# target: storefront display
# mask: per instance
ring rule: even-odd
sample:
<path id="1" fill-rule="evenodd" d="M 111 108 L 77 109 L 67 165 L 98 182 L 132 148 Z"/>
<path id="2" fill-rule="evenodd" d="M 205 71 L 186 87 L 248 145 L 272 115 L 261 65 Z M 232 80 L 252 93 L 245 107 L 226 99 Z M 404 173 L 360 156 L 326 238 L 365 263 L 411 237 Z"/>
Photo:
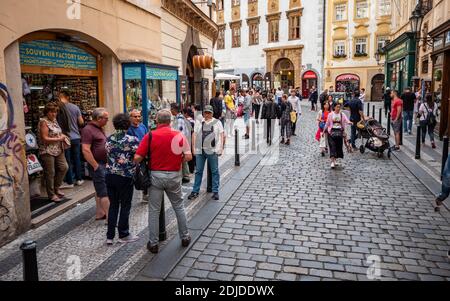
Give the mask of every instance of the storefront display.
<path id="1" fill-rule="evenodd" d="M 137 109 L 142 111 L 143 121 L 145 125 L 151 129 L 155 129 L 156 125 L 155 120 L 157 112 L 162 109 L 170 109 L 170 104 L 175 102 L 180 103 L 178 73 L 178 68 L 169 66 L 144 64 L 144 63 L 123 64 L 124 92 L 125 104 L 125 108 L 127 112 Z M 142 85 L 143 81 L 146 84 Z"/>
<path id="2" fill-rule="evenodd" d="M 313 71 L 307 71 L 303 74 L 302 79 L 302 97 L 306 99 L 307 98 L 309 97 L 311 89 L 314 87 L 318 88 L 317 81 L 318 79 L 316 73 Z"/>
<path id="3" fill-rule="evenodd" d="M 336 92 L 342 92 L 349 93 L 360 90 L 360 79 L 357 75 L 351 74 L 341 74 L 343 75 L 339 75 L 336 79 L 336 83 L 335 88 L 336 86 Z"/>

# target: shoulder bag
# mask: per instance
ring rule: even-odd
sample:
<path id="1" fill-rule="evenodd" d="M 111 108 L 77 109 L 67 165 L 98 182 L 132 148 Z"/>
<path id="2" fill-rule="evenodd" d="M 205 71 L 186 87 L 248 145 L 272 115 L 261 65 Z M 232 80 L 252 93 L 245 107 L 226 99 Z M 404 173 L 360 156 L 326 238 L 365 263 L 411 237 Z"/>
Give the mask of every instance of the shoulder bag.
<path id="1" fill-rule="evenodd" d="M 149 134 L 148 151 L 148 156 L 137 165 L 136 170 L 134 177 L 134 185 L 136 190 L 142 191 L 146 191 L 151 185 L 151 170 L 148 166 L 151 161 L 151 147 L 152 137 L 152 133 L 150 130 Z"/>

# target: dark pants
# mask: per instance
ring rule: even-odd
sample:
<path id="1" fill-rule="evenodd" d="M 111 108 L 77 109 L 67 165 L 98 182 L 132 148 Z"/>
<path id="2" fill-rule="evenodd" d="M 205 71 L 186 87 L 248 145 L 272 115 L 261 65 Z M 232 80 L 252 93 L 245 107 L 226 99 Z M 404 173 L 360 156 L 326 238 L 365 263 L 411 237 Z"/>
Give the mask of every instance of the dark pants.
<path id="1" fill-rule="evenodd" d="M 68 166 L 68 170 L 65 178 L 65 182 L 70 185 L 74 183 L 74 180 L 78 181 L 82 180 L 82 176 L 81 153 L 81 149 L 80 138 L 75 140 L 71 140 L 71 147 L 65 151 L 65 155 Z"/>
<path id="2" fill-rule="evenodd" d="M 353 122 L 352 126 L 351 127 L 351 144 L 353 148 L 356 148 L 357 131 L 357 122 Z"/>
<path id="3" fill-rule="evenodd" d="M 318 101 L 311 101 L 311 110 L 315 111 L 316 110 L 317 102 Z"/>
<path id="4" fill-rule="evenodd" d="M 330 158 L 334 158 L 336 159 L 340 158 L 344 158 L 343 147 L 344 143 L 343 141 L 343 137 L 333 137 L 330 135 L 328 135 L 328 139 L 330 150 Z"/>
<path id="5" fill-rule="evenodd" d="M 391 110 L 391 103 L 385 102 L 384 103 L 385 116 L 387 117 L 387 113 L 388 115 Z"/>
<path id="6" fill-rule="evenodd" d="M 265 133 L 267 144 L 271 144 L 273 139 L 274 128 L 274 124 L 272 123 L 272 119 L 267 119 L 266 122 L 266 129 Z"/>
<path id="7" fill-rule="evenodd" d="M 428 133 L 428 134 L 430 138 L 430 142 L 434 142 L 435 141 L 434 137 L 434 133 L 435 125 L 428 125 L 427 126 L 426 121 L 420 121 L 421 130 L 422 142 L 423 143 L 425 143 L 426 134 Z"/>
<path id="8" fill-rule="evenodd" d="M 108 218 L 108 224 L 107 239 L 113 239 L 115 236 L 115 229 L 117 224 L 117 220 L 119 219 L 118 228 L 119 238 L 124 238 L 130 235 L 129 230 L 129 217 L 131 209 L 131 204 L 133 196 L 133 182 L 132 178 L 123 177 L 121 176 L 108 174 L 106 177 L 106 181 L 110 203 Z"/>
<path id="9" fill-rule="evenodd" d="M 260 119 L 259 118 L 260 111 L 261 109 L 261 105 L 255 104 L 253 104 L 253 110 L 255 115 L 254 115 L 256 120 Z"/>

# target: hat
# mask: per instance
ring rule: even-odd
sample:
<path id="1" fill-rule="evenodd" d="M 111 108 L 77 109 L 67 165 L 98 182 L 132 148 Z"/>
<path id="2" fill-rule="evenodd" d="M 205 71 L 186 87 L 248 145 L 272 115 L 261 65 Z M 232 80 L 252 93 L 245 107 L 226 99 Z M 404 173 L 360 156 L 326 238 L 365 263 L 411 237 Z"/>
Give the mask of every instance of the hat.
<path id="1" fill-rule="evenodd" d="M 206 112 L 213 113 L 214 111 L 213 112 L 213 107 L 210 105 L 208 105 L 204 107 L 204 112 Z"/>

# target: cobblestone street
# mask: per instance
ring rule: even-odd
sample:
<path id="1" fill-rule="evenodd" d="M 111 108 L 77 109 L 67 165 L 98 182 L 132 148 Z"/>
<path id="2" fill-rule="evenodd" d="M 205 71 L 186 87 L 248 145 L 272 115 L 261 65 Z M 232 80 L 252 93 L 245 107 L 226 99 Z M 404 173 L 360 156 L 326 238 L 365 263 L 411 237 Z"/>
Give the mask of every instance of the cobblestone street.
<path id="1" fill-rule="evenodd" d="M 229 198 L 223 200 L 223 208 L 168 276 L 168 280 L 367 280 L 367 269 L 379 260 L 382 280 L 450 280 L 450 264 L 447 257 L 450 241 L 449 211 L 435 213 L 432 205 L 433 195 L 396 159 L 378 159 L 375 153 L 348 153 L 338 169 L 331 171 L 328 158 L 321 158 L 314 136 L 316 130 L 315 113 L 309 112 L 304 101 L 303 115 L 298 125 L 298 136 L 293 138 L 291 147 L 281 146 L 279 152 L 280 157 L 275 165 L 257 164 Z M 21 256 L 18 247 L 25 238 L 32 238 L 38 241 L 39 272 L 41 280 L 134 280 L 146 265 L 154 263 L 156 258 L 146 250 L 147 234 L 147 206 L 139 202 L 140 195 L 136 195 L 131 218 L 131 229 L 141 237 L 137 243 L 107 247 L 104 240 L 106 229 L 103 222 L 93 221 L 95 205 L 92 201 L 83 204 L 41 227 L 27 233 L 0 249 L 0 280 L 20 280 L 22 276 Z M 233 155 L 229 154 L 221 160 L 222 185 L 236 178 Z M 187 201 L 188 215 L 190 219 L 206 204 L 213 202 L 204 196 L 195 202 Z M 167 214 L 169 241 L 176 236 L 176 224 L 171 207 L 167 205 Z M 68 271 L 78 257 L 81 265 L 80 275 L 72 279 Z M 249 154 L 241 156 L 241 165 L 252 158 Z M 185 196 L 191 188 L 184 187 Z M 160 252 L 165 253 L 165 243 Z"/>

